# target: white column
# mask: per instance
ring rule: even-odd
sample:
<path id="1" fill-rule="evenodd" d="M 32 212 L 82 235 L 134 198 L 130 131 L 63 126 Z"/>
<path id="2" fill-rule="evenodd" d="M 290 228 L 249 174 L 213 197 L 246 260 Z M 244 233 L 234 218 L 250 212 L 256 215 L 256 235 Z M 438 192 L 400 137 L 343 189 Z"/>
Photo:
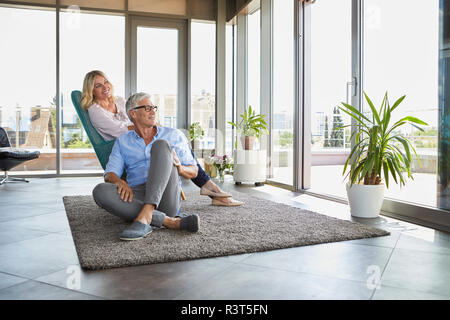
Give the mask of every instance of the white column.
<path id="1" fill-rule="evenodd" d="M 237 15 L 237 39 L 236 76 L 236 108 L 236 121 L 240 121 L 240 115 L 243 114 L 248 102 L 247 99 L 247 46 L 247 14 Z M 238 150 L 241 143 L 238 136 Z"/>
<path id="2" fill-rule="evenodd" d="M 221 155 L 225 154 L 226 118 L 226 0 L 217 0 L 217 9 L 216 32 L 216 96 L 215 100 L 216 116 L 216 127 L 215 144 L 216 154 Z"/>
<path id="3" fill-rule="evenodd" d="M 272 176 L 270 163 L 271 155 L 272 138 L 271 131 L 273 95 L 273 31 L 272 33 L 273 15 L 272 11 L 273 5 L 273 0 L 261 0 L 261 46 L 260 53 L 261 51 L 260 68 L 260 96 L 261 106 L 260 111 L 262 115 L 265 115 L 265 119 L 267 123 L 267 127 L 270 133 L 269 135 L 265 135 L 261 137 L 261 150 L 267 150 L 267 173 L 268 177 Z"/>

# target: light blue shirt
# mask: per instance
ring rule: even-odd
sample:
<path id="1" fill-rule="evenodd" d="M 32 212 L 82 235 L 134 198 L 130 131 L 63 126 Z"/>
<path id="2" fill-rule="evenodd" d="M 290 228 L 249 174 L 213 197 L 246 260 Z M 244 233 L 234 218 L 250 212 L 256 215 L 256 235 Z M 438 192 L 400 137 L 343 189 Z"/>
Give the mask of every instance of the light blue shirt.
<path id="1" fill-rule="evenodd" d="M 192 155 L 186 138 L 180 130 L 167 127 L 157 127 L 157 132 L 153 140 L 147 146 L 143 140 L 134 130 L 126 133 L 117 138 L 114 145 L 105 170 L 105 175 L 109 172 L 113 172 L 120 178 L 125 170 L 127 174 L 127 181 L 130 187 L 133 187 L 145 183 L 147 179 L 150 166 L 150 151 L 154 142 L 161 139 L 167 140 L 176 153 L 182 165 L 196 165 L 196 162 Z M 179 177 L 179 182 L 181 185 L 181 180 Z"/>

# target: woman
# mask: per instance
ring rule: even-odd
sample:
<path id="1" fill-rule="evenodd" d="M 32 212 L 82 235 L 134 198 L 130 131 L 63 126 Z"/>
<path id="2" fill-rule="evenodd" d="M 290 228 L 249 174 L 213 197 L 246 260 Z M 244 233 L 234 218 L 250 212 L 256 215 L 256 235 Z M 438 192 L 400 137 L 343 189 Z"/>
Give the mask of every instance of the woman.
<path id="1" fill-rule="evenodd" d="M 84 80 L 81 104 L 83 109 L 87 109 L 92 123 L 102 137 L 106 140 L 112 140 L 129 130 L 134 130 L 133 124 L 128 117 L 125 108 L 125 100 L 120 97 L 115 97 L 113 91 L 113 86 L 108 80 L 105 74 L 97 69 L 86 74 Z M 196 178 L 190 179 L 201 189 L 200 194 L 212 197 L 212 204 L 220 206 L 238 206 L 243 204 L 242 202 L 232 199 L 230 194 L 223 191 L 213 182 L 198 163 L 197 160 L 198 174 Z"/>

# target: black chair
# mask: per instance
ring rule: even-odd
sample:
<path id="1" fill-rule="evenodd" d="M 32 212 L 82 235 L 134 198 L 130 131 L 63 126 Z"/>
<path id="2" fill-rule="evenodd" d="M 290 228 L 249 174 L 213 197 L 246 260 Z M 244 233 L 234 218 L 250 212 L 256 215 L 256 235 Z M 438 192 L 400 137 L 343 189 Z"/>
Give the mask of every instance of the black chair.
<path id="1" fill-rule="evenodd" d="M 12 181 L 18 181 L 29 182 L 28 180 L 21 178 L 13 178 L 8 176 L 8 171 L 14 167 L 26 161 L 38 158 L 41 152 L 37 151 L 28 151 L 23 149 L 11 148 L 11 144 L 7 133 L 5 129 L 0 127 L 0 170 L 5 171 L 4 177 L 0 179 L 0 185 Z"/>

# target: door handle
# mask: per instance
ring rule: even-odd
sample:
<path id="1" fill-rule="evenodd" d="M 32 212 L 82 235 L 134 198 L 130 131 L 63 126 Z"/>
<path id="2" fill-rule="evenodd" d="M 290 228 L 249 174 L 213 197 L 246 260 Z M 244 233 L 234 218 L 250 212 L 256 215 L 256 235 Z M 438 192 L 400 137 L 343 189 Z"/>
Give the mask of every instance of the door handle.
<path id="1" fill-rule="evenodd" d="M 348 91 L 349 93 L 349 89 L 350 85 L 352 87 L 352 91 L 351 96 L 356 96 L 356 77 L 352 77 L 352 81 L 351 82 L 347 82 L 346 91 L 346 102 L 347 104 L 351 104 L 349 100 L 349 96 Z"/>

